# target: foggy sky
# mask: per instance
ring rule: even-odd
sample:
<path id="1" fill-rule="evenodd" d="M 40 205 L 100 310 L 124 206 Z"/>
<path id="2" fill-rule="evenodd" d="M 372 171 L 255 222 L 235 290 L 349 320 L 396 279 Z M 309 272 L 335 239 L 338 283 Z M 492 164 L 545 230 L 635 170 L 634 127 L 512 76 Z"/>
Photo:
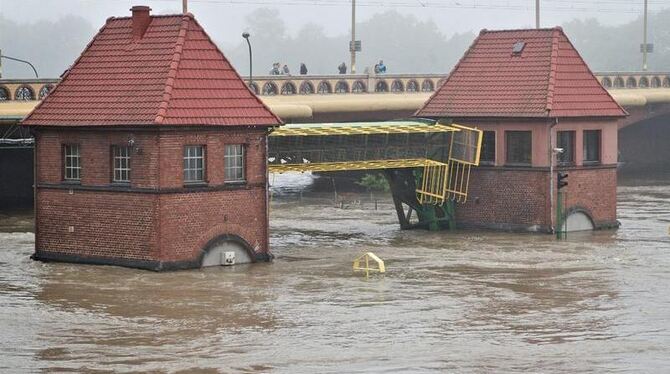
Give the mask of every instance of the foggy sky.
<path id="1" fill-rule="evenodd" d="M 254 10 L 261 7 L 277 8 L 285 21 L 289 35 L 294 35 L 301 27 L 310 22 L 322 25 L 326 34 L 330 36 L 350 34 L 351 7 L 346 0 L 311 0 L 312 4 L 338 4 L 333 6 L 291 5 L 286 4 L 309 3 L 305 0 L 189 0 L 189 9 L 206 29 L 222 46 L 239 44 L 241 32 L 246 28 L 245 17 Z M 469 31 L 477 32 L 483 28 L 493 29 L 530 27 L 534 25 L 534 0 L 527 0 L 358 0 L 357 17 L 359 21 L 367 20 L 374 14 L 394 9 L 401 13 L 414 15 L 420 20 L 433 20 L 446 36 Z M 155 14 L 176 13 L 181 12 L 181 0 L 0 0 L 0 14 L 19 23 L 41 19 L 54 20 L 69 14 L 81 16 L 90 22 L 97 30 L 109 16 L 128 16 L 131 5 L 149 5 Z M 542 26 L 555 26 L 574 19 L 596 18 L 602 25 L 614 25 L 628 22 L 640 16 L 642 0 L 581 0 L 572 2 L 568 0 L 542 0 Z M 657 11 L 670 6 L 659 1 L 650 0 L 649 11 Z M 492 5 L 521 7 L 526 9 L 486 9 Z M 459 8 L 457 3 L 463 7 L 478 6 L 478 8 Z M 439 6 L 452 6 L 447 9 Z M 592 11 L 583 11 L 585 7 Z"/>

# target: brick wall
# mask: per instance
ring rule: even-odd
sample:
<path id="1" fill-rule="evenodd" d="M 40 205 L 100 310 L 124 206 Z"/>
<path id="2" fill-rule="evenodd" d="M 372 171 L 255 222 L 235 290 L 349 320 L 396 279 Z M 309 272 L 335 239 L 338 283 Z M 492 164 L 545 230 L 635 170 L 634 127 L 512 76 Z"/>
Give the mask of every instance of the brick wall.
<path id="1" fill-rule="evenodd" d="M 37 196 L 36 211 L 37 232 L 35 245 L 38 251 L 62 254 L 73 257 L 94 257 L 111 259 L 115 258 L 130 260 L 154 260 L 159 256 L 158 240 L 158 195 L 141 193 L 128 193 L 89 191 L 74 189 L 71 195 L 68 189 L 40 189 Z"/>
<path id="2" fill-rule="evenodd" d="M 456 205 L 456 223 L 461 227 L 475 227 L 511 230 L 549 231 L 551 226 L 549 191 L 549 171 L 544 168 L 517 169 L 497 167 L 473 167 L 470 183 L 468 203 Z M 616 226 L 616 167 L 611 165 L 598 167 L 579 167 L 560 169 L 569 174 L 568 180 L 569 184 L 563 190 L 567 195 L 566 206 L 568 211 L 579 209 L 590 215 L 598 228 L 611 227 Z M 556 176 L 552 182 L 556 184 Z"/>
<path id="3" fill-rule="evenodd" d="M 266 209 L 266 138 L 264 130 L 246 128 L 235 130 L 116 130 L 40 130 L 36 139 L 38 190 L 36 213 L 36 259 L 116 264 L 154 269 L 197 266 L 203 249 L 209 241 L 223 235 L 233 235 L 245 241 L 258 259 L 268 253 L 268 219 Z M 183 147 L 190 144 L 206 145 L 206 185 L 191 187 L 183 184 Z M 244 144 L 246 156 L 246 183 L 233 185 L 224 183 L 224 144 Z M 128 145 L 128 139 L 133 139 L 135 149 L 131 155 L 131 182 L 128 187 L 111 184 L 111 145 Z M 63 183 L 62 144 L 80 144 L 82 178 L 80 184 Z"/>
<path id="4" fill-rule="evenodd" d="M 487 167 L 477 167 L 472 169 L 469 187 L 469 195 L 467 203 L 456 205 L 456 224 L 461 227 L 477 227 L 510 230 L 548 231 L 548 193 L 549 173 L 541 169 L 510 169 Z"/>

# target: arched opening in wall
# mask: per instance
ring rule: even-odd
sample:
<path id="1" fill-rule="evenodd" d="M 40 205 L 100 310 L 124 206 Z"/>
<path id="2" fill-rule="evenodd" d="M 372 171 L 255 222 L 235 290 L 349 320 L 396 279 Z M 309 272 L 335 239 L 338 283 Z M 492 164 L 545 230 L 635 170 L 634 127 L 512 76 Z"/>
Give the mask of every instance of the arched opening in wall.
<path id="1" fill-rule="evenodd" d="M 349 88 L 347 83 L 346 82 L 341 80 L 336 83 L 335 89 L 335 93 L 341 94 L 350 92 L 349 91 Z"/>
<path id="2" fill-rule="evenodd" d="M 419 89 L 418 82 L 415 80 L 411 80 L 407 83 L 406 90 L 408 92 L 417 92 Z"/>
<path id="3" fill-rule="evenodd" d="M 319 83 L 317 91 L 320 94 L 328 94 L 332 93 L 332 89 L 330 83 L 327 82 L 327 81 L 323 81 Z"/>
<path id="4" fill-rule="evenodd" d="M 616 77 L 613 83 L 613 87 L 616 88 L 623 88 L 624 86 L 624 82 L 623 78 L 620 77 Z"/>
<path id="5" fill-rule="evenodd" d="M 247 242 L 235 235 L 222 235 L 209 242 L 204 249 L 200 265 L 202 267 L 223 266 L 230 265 L 247 264 L 253 262 L 253 252 Z"/>
<path id="6" fill-rule="evenodd" d="M 399 80 L 394 80 L 392 83 L 391 88 L 391 92 L 397 93 L 402 92 L 404 92 L 404 88 L 403 83 Z"/>
<path id="7" fill-rule="evenodd" d="M 295 86 L 294 84 L 290 82 L 287 82 L 283 84 L 281 90 L 281 95 L 292 95 L 296 94 L 297 91 Z"/>
<path id="8" fill-rule="evenodd" d="M 315 93 L 314 92 L 314 87 L 312 83 L 308 81 L 304 81 L 306 82 L 302 82 L 300 86 L 300 94 L 306 95 Z"/>
<path id="9" fill-rule="evenodd" d="M 0 86 L 0 101 L 6 101 L 11 100 L 10 94 L 8 90 L 4 87 Z"/>
<path id="10" fill-rule="evenodd" d="M 355 93 L 365 93 L 366 91 L 366 87 L 364 82 L 359 80 L 355 81 L 352 87 L 352 92 Z"/>
<path id="11" fill-rule="evenodd" d="M 612 87 L 612 81 L 609 77 L 605 77 L 601 80 L 601 84 L 604 88 L 608 89 Z"/>
<path id="12" fill-rule="evenodd" d="M 258 95 L 259 93 L 259 89 L 257 84 L 255 83 L 252 83 L 248 84 L 248 86 L 254 93 L 254 94 Z"/>
<path id="13" fill-rule="evenodd" d="M 268 82 L 264 84 L 262 94 L 268 96 L 270 96 L 277 95 L 278 91 L 277 87 L 274 83 L 270 82 Z"/>
<path id="14" fill-rule="evenodd" d="M 430 92 L 434 91 L 434 86 L 432 81 L 427 79 L 422 82 L 421 89 L 422 92 Z"/>
<path id="15" fill-rule="evenodd" d="M 661 87 L 661 80 L 660 78 L 655 76 L 655 77 L 652 78 L 651 83 L 651 87 L 653 88 L 657 88 Z"/>
<path id="16" fill-rule="evenodd" d="M 662 87 L 666 88 L 670 88 L 670 77 L 665 77 L 663 80 Z"/>
<path id="17" fill-rule="evenodd" d="M 626 82 L 626 88 L 636 88 L 637 86 L 637 82 L 635 78 L 633 77 L 629 77 Z"/>
<path id="18" fill-rule="evenodd" d="M 42 86 L 38 94 L 39 101 L 45 98 L 53 88 L 53 85 L 48 84 L 43 86 Z"/>
<path id="19" fill-rule="evenodd" d="M 15 100 L 34 100 L 35 96 L 33 91 L 32 88 L 26 85 L 21 85 L 15 92 Z"/>
<path id="20" fill-rule="evenodd" d="M 649 81 L 647 77 L 641 77 L 639 81 L 639 88 L 649 88 Z"/>
<path id="21" fill-rule="evenodd" d="M 570 213 L 566 218 L 563 224 L 562 231 L 565 232 L 591 231 L 595 229 L 595 226 L 590 216 L 586 212 L 579 210 Z"/>
<path id="22" fill-rule="evenodd" d="M 388 92 L 388 85 L 386 81 L 382 80 L 381 80 L 377 82 L 375 86 L 375 92 Z"/>

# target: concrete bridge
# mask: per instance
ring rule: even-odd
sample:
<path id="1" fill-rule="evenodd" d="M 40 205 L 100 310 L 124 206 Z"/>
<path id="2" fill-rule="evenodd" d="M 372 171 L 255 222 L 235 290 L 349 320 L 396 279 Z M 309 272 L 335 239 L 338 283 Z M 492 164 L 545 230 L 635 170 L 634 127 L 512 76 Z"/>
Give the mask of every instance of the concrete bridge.
<path id="1" fill-rule="evenodd" d="M 327 122 L 373 120 L 386 120 L 408 116 L 420 107 L 446 78 L 447 74 L 381 74 L 375 75 L 347 74 L 343 75 L 287 75 L 254 77 L 250 86 L 274 112 L 288 122 Z M 668 113 L 670 101 L 670 72 L 604 72 L 595 74 L 599 81 L 632 116 L 621 123 L 622 127 Z M 0 79 L 0 124 L 12 124 L 21 119 L 58 83 L 59 79 Z"/>
<path id="2" fill-rule="evenodd" d="M 409 117 L 428 99 L 446 76 L 442 74 L 385 74 L 381 75 L 350 75 L 262 76 L 254 78 L 252 88 L 257 89 L 263 101 L 278 115 L 288 123 L 314 123 L 368 121 L 381 121 Z M 609 72 L 596 74 L 600 82 L 631 115 L 620 122 L 619 140 L 620 158 L 624 169 L 631 171 L 649 170 L 670 172 L 670 115 L 670 72 Z M 17 125 L 57 83 L 60 79 L 0 79 L 0 146 L 3 152 L 0 162 L 0 169 L 12 175 L 12 178 L 0 178 L 0 191 L 3 196 L 11 196 L 14 190 L 29 190 L 32 183 L 32 147 L 27 130 Z M 14 198 L 19 204 L 32 202 L 32 197 L 21 193 Z"/>

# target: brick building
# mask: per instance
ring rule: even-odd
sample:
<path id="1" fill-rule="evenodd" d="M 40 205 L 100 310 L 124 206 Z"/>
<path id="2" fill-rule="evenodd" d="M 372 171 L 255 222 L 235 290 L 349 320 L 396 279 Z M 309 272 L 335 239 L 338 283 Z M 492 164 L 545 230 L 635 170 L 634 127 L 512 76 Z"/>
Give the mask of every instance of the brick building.
<path id="1" fill-rule="evenodd" d="M 57 86 L 23 122 L 35 134 L 35 181 L 36 259 L 120 265 L 158 270 L 218 265 L 234 256 L 237 264 L 268 259 L 268 218 L 266 148 L 269 129 L 282 123 L 250 90 L 192 15 L 154 16 L 148 7 L 135 6 L 131 17 L 109 18 Z"/>
<path id="2" fill-rule="evenodd" d="M 557 171 L 568 173 L 568 186 L 564 188 L 567 230 L 616 227 L 617 121 L 627 114 L 600 84 L 561 29 L 544 29 L 493 31 L 483 30 L 455 67 L 448 78 L 415 115 L 453 121 L 483 129 L 482 166 L 472 170 L 469 202 L 456 208 L 457 223 L 463 226 L 551 232 L 556 229 Z M 555 148 L 562 148 L 564 153 L 556 153 Z"/>

